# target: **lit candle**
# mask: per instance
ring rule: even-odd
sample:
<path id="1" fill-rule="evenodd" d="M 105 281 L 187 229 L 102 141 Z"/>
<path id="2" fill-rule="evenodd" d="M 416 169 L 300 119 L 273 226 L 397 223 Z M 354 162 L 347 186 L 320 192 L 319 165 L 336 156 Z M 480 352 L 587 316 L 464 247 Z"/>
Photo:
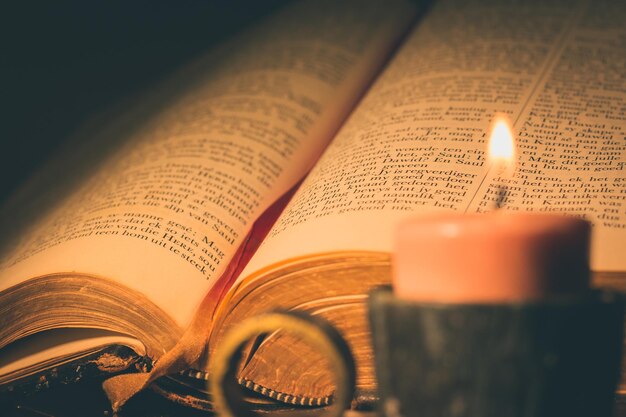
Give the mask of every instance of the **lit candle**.
<path id="1" fill-rule="evenodd" d="M 500 114 L 495 117 L 490 130 L 491 132 L 489 140 L 489 148 L 487 153 L 489 165 L 489 169 L 494 169 L 497 177 L 502 179 L 512 177 L 515 171 L 515 163 L 516 159 L 515 146 L 512 132 L 510 128 L 510 123 L 508 117 Z M 504 205 L 508 193 L 506 185 L 501 184 L 499 188 L 494 208 L 499 209 Z"/>
<path id="2" fill-rule="evenodd" d="M 411 219 L 400 226 L 396 238 L 393 263 L 393 292 L 400 298 L 422 301 L 462 303 L 485 302 L 490 303 L 529 300 L 553 295 L 577 293 L 589 287 L 589 270 L 588 261 L 590 226 L 586 221 L 558 215 L 514 214 L 496 211 L 492 213 L 467 215 L 453 214 L 440 214 Z M 498 176 L 504 176 L 513 169 L 514 149 L 510 127 L 503 119 L 498 119 L 492 126 L 490 153 L 491 167 L 497 169 Z M 496 205 L 501 206 L 507 194 L 504 187 Z"/>

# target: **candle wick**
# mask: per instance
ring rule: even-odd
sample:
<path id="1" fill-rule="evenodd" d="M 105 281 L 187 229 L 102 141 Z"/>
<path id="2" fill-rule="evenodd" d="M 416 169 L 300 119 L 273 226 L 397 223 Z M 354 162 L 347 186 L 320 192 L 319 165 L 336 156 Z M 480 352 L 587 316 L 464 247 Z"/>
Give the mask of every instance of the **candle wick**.
<path id="1" fill-rule="evenodd" d="M 498 186 L 498 190 L 497 197 L 495 203 L 495 208 L 496 210 L 502 208 L 506 202 L 508 195 L 508 189 L 506 185 L 500 185 Z"/>

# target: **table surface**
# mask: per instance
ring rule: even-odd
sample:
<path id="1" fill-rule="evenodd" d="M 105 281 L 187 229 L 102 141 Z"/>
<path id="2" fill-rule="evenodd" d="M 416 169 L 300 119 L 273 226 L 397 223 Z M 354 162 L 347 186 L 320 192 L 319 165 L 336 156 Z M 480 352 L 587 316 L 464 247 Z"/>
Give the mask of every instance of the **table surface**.
<path id="1" fill-rule="evenodd" d="M 5 417 L 102 417 L 112 416 L 107 400 L 100 387 L 100 382 L 94 380 L 93 382 L 61 386 L 31 395 L 20 399 L 4 400 L 0 402 L 0 416 Z M 179 406 L 150 391 L 141 393 L 129 402 L 119 417 L 205 417 L 211 415 L 210 413 Z M 626 417 L 626 401 L 616 402 L 614 417 Z M 345 417 L 375 417 L 377 413 L 369 412 L 347 412 Z M 319 414 L 319 410 L 311 410 L 297 415 L 312 416 Z M 275 411 L 267 414 L 279 416 L 290 414 L 288 413 Z"/>

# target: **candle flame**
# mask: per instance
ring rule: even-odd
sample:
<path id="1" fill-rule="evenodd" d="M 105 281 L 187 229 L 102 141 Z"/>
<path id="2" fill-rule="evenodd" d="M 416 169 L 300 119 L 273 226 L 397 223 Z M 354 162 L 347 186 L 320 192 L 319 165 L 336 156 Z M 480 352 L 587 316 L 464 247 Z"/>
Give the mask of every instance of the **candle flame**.
<path id="1" fill-rule="evenodd" d="M 512 130 L 507 116 L 498 115 L 492 125 L 489 141 L 488 157 L 490 162 L 497 170 L 498 176 L 509 176 L 515 171 L 515 147 Z"/>

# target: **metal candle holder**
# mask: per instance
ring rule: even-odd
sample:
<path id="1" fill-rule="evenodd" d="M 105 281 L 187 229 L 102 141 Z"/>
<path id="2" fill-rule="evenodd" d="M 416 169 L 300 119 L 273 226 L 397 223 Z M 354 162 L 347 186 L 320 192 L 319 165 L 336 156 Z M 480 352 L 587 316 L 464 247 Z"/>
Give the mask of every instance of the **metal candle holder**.
<path id="1" fill-rule="evenodd" d="M 611 417 L 614 398 L 614 391 L 619 377 L 624 323 L 624 300 L 619 294 L 603 291 L 590 291 L 582 295 L 555 297 L 526 302 L 499 304 L 442 304 L 405 301 L 394 296 L 390 288 L 381 288 L 371 294 L 369 306 L 382 415 L 388 416 L 453 417 Z"/>

